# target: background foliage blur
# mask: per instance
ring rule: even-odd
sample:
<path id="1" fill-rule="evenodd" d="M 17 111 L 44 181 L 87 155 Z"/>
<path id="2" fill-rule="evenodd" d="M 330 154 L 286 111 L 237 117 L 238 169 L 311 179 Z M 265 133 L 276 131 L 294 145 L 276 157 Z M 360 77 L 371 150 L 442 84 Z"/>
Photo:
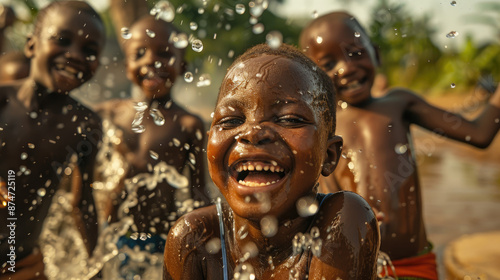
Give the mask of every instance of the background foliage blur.
<path id="1" fill-rule="evenodd" d="M 481 77 L 491 75 L 496 81 L 500 80 L 500 3 L 496 1 L 478 3 L 481 14 L 471 14 L 468 20 L 495 27 L 498 31 L 491 42 L 483 45 L 476 45 L 467 33 L 459 36 L 467 36 L 466 43 L 459 48 L 440 48 L 431 39 L 435 32 L 428 15 L 414 16 L 405 6 L 404 2 L 384 0 L 376 0 L 377 4 L 371 12 L 370 18 L 366 27 L 374 43 L 378 46 L 382 60 L 381 72 L 387 76 L 389 85 L 408 87 L 422 94 L 434 94 L 448 91 L 453 87 L 455 92 L 467 92 L 473 88 Z M 266 41 L 266 36 L 274 31 L 281 33 L 284 42 L 297 45 L 297 39 L 301 29 L 312 17 L 292 19 L 278 16 L 274 11 L 283 3 L 293 5 L 292 0 L 170 0 L 176 11 L 173 22 L 192 39 L 200 39 L 203 43 L 203 52 L 192 51 L 189 44 L 187 53 L 188 69 L 195 74 L 208 73 L 212 76 L 212 83 L 217 85 L 227 67 L 233 59 L 249 47 Z M 108 56 L 104 64 L 119 63 L 123 57 L 118 47 L 120 40 L 120 30 L 142 14 L 147 13 L 159 0 L 110 0 L 110 5 L 101 12 L 107 24 L 109 37 Z M 29 25 L 38 11 L 41 2 L 51 2 L 47 1 L 24 0 L 15 3 L 29 12 L 31 16 L 23 20 L 24 27 L 18 27 L 11 36 L 11 45 L 22 45 Z M 262 15 L 253 16 L 249 13 L 252 5 L 262 5 Z M 245 11 L 236 8 L 236 4 L 244 5 Z M 114 97 L 118 93 L 107 93 Z M 124 91 L 116 88 L 109 90 Z M 210 91 L 218 90 L 212 87 Z M 198 89 L 202 92 L 207 89 Z M 117 14 L 116 9 L 121 9 Z"/>

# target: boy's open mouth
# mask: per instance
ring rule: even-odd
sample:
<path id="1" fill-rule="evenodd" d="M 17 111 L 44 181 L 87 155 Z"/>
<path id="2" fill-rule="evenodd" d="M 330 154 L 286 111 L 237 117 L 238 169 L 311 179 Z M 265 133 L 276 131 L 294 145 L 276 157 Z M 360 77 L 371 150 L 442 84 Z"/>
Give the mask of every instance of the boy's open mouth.
<path id="1" fill-rule="evenodd" d="M 261 187 L 273 184 L 277 182 L 283 178 L 286 173 L 284 168 L 280 166 L 275 162 L 243 162 L 237 164 L 234 168 L 236 175 L 236 179 L 239 184 L 250 187 Z"/>
<path id="2" fill-rule="evenodd" d="M 366 80 L 366 78 L 364 78 L 360 80 L 356 80 L 344 83 L 341 82 L 341 84 L 339 88 L 342 90 L 346 90 L 351 91 L 356 90 L 362 87 L 364 84 Z"/>
<path id="3" fill-rule="evenodd" d="M 72 79 L 82 80 L 82 79 L 84 75 L 83 71 L 65 63 L 56 63 L 55 65 L 55 69 L 60 72 L 65 76 Z"/>

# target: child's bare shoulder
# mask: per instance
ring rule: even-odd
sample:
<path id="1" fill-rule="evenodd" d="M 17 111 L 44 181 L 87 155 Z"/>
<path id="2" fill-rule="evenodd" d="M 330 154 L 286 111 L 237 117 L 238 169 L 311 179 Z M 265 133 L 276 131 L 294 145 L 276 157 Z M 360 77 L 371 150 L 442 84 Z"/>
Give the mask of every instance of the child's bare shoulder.
<path id="1" fill-rule="evenodd" d="M 215 206 L 213 205 L 197 209 L 184 215 L 179 218 L 169 232 L 165 251 L 172 252 L 178 252 L 179 259 L 186 259 L 193 256 L 193 254 L 204 254 L 205 243 L 215 237 L 219 239 L 219 228 L 217 212 Z"/>
<path id="2" fill-rule="evenodd" d="M 396 100 L 400 102 L 409 103 L 416 101 L 421 99 L 417 94 L 409 89 L 400 87 L 395 87 L 390 89 L 387 93 L 382 99 L 391 100 Z"/>
<path id="3" fill-rule="evenodd" d="M 214 204 L 203 208 L 196 209 L 180 217 L 169 231 L 169 236 L 167 240 L 171 240 L 175 242 L 180 242 L 180 244 L 196 244 L 202 241 L 202 237 L 212 236 L 213 235 L 218 237 L 219 229 L 217 212 Z"/>
<path id="4" fill-rule="evenodd" d="M 361 196 L 353 192 L 345 191 L 340 191 L 326 197 L 322 203 L 319 211 L 320 219 L 317 219 L 317 225 L 323 235 L 323 240 L 325 240 L 325 248 L 338 246 L 337 242 L 344 240 L 349 240 L 352 238 L 370 238 L 376 235 L 378 225 L 376 219 L 375 215 L 370 206 Z"/>

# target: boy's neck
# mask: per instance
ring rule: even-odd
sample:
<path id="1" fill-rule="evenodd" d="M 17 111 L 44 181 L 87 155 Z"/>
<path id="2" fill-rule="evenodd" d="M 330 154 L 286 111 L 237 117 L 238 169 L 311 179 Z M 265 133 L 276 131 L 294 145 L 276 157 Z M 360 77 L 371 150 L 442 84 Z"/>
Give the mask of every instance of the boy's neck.
<path id="1" fill-rule="evenodd" d="M 159 108 L 164 107 L 168 104 L 172 103 L 172 100 L 170 94 L 167 94 L 157 97 L 150 98 L 146 97 L 143 100 L 143 102 L 146 102 L 150 108 L 153 107 Z"/>
<path id="2" fill-rule="evenodd" d="M 279 221 L 277 232 L 273 237 L 265 237 L 260 226 L 260 222 L 252 221 L 238 216 L 233 213 L 233 221 L 234 225 L 231 228 L 236 231 L 231 234 L 231 242 L 234 244 L 235 248 L 244 248 L 249 240 L 256 244 L 259 252 L 259 254 L 257 258 L 262 257 L 266 263 L 269 256 L 271 256 L 276 263 L 280 263 L 292 256 L 293 252 L 292 240 L 299 232 L 303 233 L 307 232 L 314 217 L 304 217 L 298 216 L 290 220 Z M 247 238 L 241 239 L 237 230 L 246 227 L 247 234 Z M 241 258 L 245 252 L 238 250 Z"/>
<path id="3" fill-rule="evenodd" d="M 31 79 L 26 79 L 19 89 L 18 94 L 18 99 L 27 109 L 31 111 L 35 111 L 40 109 L 48 105 L 47 103 L 50 102 L 50 105 L 58 105 L 59 104 L 58 100 L 66 100 L 68 93 L 60 93 L 54 92 L 48 89 L 42 85 Z M 60 104 L 64 106 L 63 102 Z"/>

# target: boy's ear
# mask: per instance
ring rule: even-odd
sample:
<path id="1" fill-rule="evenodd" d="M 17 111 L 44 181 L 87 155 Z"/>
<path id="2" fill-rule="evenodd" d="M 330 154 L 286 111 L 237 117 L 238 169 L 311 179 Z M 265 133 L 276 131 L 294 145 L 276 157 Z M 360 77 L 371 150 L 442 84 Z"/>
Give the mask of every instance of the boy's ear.
<path id="1" fill-rule="evenodd" d="M 336 167 L 341 154 L 342 147 L 343 143 L 343 139 L 339 136 L 334 136 L 329 139 L 328 140 L 327 145 L 327 150 L 326 152 L 327 154 L 323 163 L 321 174 L 326 177 L 333 173 Z"/>
<path id="2" fill-rule="evenodd" d="M 32 35 L 28 35 L 25 43 L 24 50 L 25 56 L 30 59 L 34 57 L 34 49 L 36 38 L 31 34 Z"/>

